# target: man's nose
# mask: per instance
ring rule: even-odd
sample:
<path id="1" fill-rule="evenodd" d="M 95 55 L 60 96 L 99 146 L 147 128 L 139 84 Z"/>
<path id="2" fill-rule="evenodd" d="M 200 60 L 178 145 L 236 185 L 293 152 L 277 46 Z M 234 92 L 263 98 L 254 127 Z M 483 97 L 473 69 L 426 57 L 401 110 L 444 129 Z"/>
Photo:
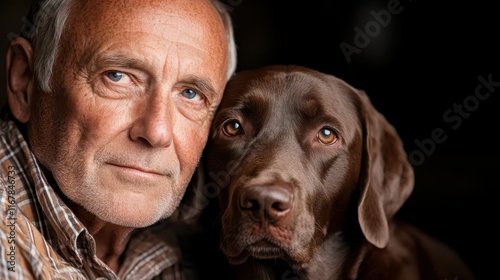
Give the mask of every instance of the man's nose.
<path id="1" fill-rule="evenodd" d="M 164 97 L 155 97 L 157 98 L 152 98 L 146 102 L 145 108 L 141 108 L 138 110 L 140 113 L 130 131 L 130 136 L 133 141 L 142 141 L 147 143 L 153 147 L 165 147 L 170 146 L 173 136 L 174 114 L 172 106 L 172 101 Z"/>

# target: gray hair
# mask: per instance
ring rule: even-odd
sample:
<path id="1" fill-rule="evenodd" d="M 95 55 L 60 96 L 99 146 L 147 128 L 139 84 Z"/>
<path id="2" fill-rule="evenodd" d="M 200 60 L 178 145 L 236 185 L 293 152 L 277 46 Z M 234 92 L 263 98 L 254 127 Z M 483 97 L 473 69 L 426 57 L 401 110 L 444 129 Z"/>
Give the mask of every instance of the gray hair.
<path id="1" fill-rule="evenodd" d="M 24 35 L 32 40 L 34 52 L 34 71 L 40 87 L 44 91 L 51 91 L 50 81 L 52 74 L 52 70 L 57 53 L 60 40 L 64 27 L 66 21 L 70 12 L 72 0 L 46 0 L 41 3 L 36 3 L 39 7 L 35 7 L 38 11 L 33 19 L 33 24 L 29 34 Z M 227 6 L 223 3 L 217 0 L 209 0 L 217 11 L 223 22 L 226 32 L 228 44 L 228 65 L 227 80 L 233 75 L 236 69 L 237 59 L 237 54 L 233 31 L 233 26 L 231 17 Z"/>

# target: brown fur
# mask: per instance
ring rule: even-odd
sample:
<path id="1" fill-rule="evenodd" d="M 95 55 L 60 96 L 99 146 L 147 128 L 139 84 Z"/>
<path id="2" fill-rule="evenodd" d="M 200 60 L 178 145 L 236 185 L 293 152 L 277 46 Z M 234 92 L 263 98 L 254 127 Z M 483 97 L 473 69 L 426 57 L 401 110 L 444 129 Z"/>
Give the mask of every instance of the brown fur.
<path id="1" fill-rule="evenodd" d="M 228 82 L 224 97 L 213 123 L 212 133 L 204 157 L 209 184 L 217 184 L 219 192 L 221 232 L 220 243 L 223 254 L 236 269 L 239 279 L 441 279 L 474 279 L 464 262 L 452 249 L 408 224 L 393 218 L 413 190 L 414 174 L 395 128 L 374 108 L 365 92 L 354 88 L 336 77 L 298 66 L 271 66 L 259 69 L 240 72 Z M 335 134 L 337 140 L 330 144 L 318 142 L 318 134 L 324 127 Z M 240 128 L 234 126 L 236 120 Z"/>

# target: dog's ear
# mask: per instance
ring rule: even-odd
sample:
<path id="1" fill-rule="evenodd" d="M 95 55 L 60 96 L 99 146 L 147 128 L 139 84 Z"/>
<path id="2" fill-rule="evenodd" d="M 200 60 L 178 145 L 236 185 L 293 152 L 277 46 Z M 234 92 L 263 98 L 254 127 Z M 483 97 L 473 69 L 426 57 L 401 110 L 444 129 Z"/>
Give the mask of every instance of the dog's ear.
<path id="1" fill-rule="evenodd" d="M 413 190 L 414 180 L 414 175 L 412 167 L 409 162 L 401 140 L 394 127 L 388 122 L 384 116 L 377 111 L 364 91 L 356 90 L 360 100 L 360 116 L 363 127 L 363 149 L 360 179 L 360 198 L 358 206 L 358 219 L 363 233 L 367 240 L 379 248 L 385 247 L 389 239 L 389 230 L 388 221 L 400 208 Z"/>

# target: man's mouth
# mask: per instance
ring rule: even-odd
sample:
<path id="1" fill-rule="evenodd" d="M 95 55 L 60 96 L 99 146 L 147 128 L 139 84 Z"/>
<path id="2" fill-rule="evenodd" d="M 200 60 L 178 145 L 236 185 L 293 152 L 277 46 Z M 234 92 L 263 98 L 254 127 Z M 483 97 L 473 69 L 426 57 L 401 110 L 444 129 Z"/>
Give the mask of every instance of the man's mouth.
<path id="1" fill-rule="evenodd" d="M 116 166 L 124 168 L 128 168 L 136 170 L 141 172 L 153 174 L 161 175 L 163 174 L 159 174 L 161 173 L 153 170 L 149 170 L 138 166 L 134 166 L 118 165 L 114 165 Z"/>
<path id="2" fill-rule="evenodd" d="M 112 167 L 117 169 L 121 172 L 137 176 L 150 177 L 165 176 L 168 175 L 164 172 L 153 169 L 145 168 L 138 165 L 132 165 L 117 163 L 109 163 L 111 162 L 107 163 Z"/>

